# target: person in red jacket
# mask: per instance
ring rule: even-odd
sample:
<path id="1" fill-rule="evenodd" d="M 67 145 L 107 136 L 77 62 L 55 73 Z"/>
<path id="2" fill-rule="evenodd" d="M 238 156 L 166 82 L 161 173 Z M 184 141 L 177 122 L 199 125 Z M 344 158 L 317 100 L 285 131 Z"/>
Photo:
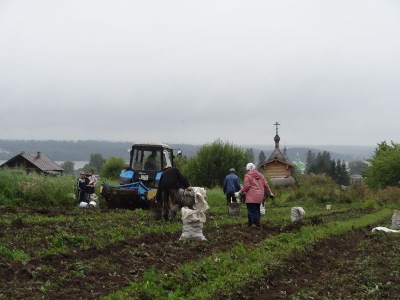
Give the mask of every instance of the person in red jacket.
<path id="1" fill-rule="evenodd" d="M 257 228 L 261 229 L 260 216 L 261 218 L 260 210 L 260 206 L 263 201 L 265 191 L 267 191 L 272 199 L 274 196 L 270 188 L 268 183 L 264 177 L 261 173 L 257 171 L 255 165 L 252 163 L 247 163 L 246 168 L 247 172 L 244 178 L 243 186 L 241 187 L 240 191 L 236 193 L 237 196 L 243 193 L 246 193 L 246 197 L 245 202 L 247 207 L 248 213 L 248 226 L 251 227 L 254 223 Z"/>
<path id="2" fill-rule="evenodd" d="M 157 191 L 156 200 L 162 200 L 162 213 L 164 220 L 173 221 L 176 215 L 179 208 L 178 192 L 180 188 L 191 190 L 192 188 L 187 180 L 177 168 L 167 165 L 164 169 L 160 179 Z"/>

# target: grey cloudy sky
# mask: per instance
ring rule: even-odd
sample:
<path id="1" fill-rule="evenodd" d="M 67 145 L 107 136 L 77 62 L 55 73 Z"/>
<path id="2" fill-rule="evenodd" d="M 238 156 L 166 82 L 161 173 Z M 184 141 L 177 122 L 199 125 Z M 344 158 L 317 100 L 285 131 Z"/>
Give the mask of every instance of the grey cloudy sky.
<path id="1" fill-rule="evenodd" d="M 400 2 L 396 0 L 322 1 L 216 0 L 206 1 L 67 0 L 0 0 L 0 139 L 144 141 L 174 143 L 203 144 L 219 139 L 240 145 L 273 144 L 276 120 L 280 123 L 279 134 L 287 147 L 295 145 L 375 145 L 385 140 L 399 142 L 400 50 Z"/>

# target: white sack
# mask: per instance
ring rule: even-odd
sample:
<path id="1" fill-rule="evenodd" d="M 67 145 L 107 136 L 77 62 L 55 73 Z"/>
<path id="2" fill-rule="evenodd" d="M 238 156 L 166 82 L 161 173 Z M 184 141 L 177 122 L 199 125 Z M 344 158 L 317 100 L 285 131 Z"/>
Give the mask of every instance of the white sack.
<path id="1" fill-rule="evenodd" d="M 394 210 L 394 212 L 392 216 L 392 224 L 391 228 L 394 229 L 400 229 L 400 211 L 396 210 Z"/>
<path id="2" fill-rule="evenodd" d="M 183 223 L 193 222 L 195 221 L 199 221 L 203 223 L 206 221 L 206 217 L 204 213 L 204 212 L 197 210 L 193 210 L 186 207 L 182 207 L 181 209 L 182 219 Z"/>
<path id="3" fill-rule="evenodd" d="M 261 215 L 265 215 L 266 214 L 265 205 L 264 203 L 261 203 L 260 208 L 260 213 Z"/>
<path id="4" fill-rule="evenodd" d="M 394 233 L 400 233 L 400 230 L 396 230 L 390 229 L 386 227 L 376 227 L 372 229 L 372 232 L 378 231 L 382 231 Z"/>
<path id="5" fill-rule="evenodd" d="M 209 209 L 209 206 L 206 200 L 205 201 L 206 195 L 206 191 L 204 188 L 198 187 L 193 187 L 193 189 L 195 192 L 195 203 L 193 206 L 194 209 L 199 211 L 204 212 Z"/>
<path id="6" fill-rule="evenodd" d="M 98 206 L 96 202 L 94 201 L 90 201 L 89 203 L 85 202 L 84 203 L 83 201 L 79 203 L 79 207 L 82 208 L 96 208 Z"/>
<path id="7" fill-rule="evenodd" d="M 98 196 L 94 193 L 92 193 L 91 195 L 90 193 L 89 200 L 92 201 L 96 202 L 97 205 L 98 203 Z"/>
<path id="8" fill-rule="evenodd" d="M 291 212 L 291 221 L 296 221 L 302 219 L 305 214 L 306 214 L 305 210 L 301 207 L 292 207 Z"/>
<path id="9" fill-rule="evenodd" d="M 202 230 L 203 228 L 203 224 L 200 220 L 192 222 L 188 222 L 184 221 L 183 224 L 183 228 L 182 233 L 179 239 L 180 240 L 188 239 L 191 240 L 199 240 L 204 241 L 208 240 L 204 237 Z"/>
<path id="10" fill-rule="evenodd" d="M 193 187 L 193 189 L 196 193 L 200 193 L 204 199 L 205 197 L 206 199 L 206 190 L 204 188 L 200 187 Z"/>
<path id="11" fill-rule="evenodd" d="M 181 236 L 179 240 L 189 239 L 192 240 L 200 240 L 202 241 L 207 240 L 204 236 L 202 231 L 203 227 L 203 223 L 207 220 L 204 212 L 209 209 L 209 206 L 205 199 L 206 197 L 206 192 L 204 188 L 197 187 L 193 187 L 193 191 L 195 192 L 195 203 L 193 206 L 194 209 L 190 209 L 187 207 L 182 207 L 181 210 L 183 224 L 183 228 Z"/>
<path id="12" fill-rule="evenodd" d="M 90 201 L 88 205 L 88 208 L 96 208 L 97 206 L 97 202 L 95 201 Z"/>

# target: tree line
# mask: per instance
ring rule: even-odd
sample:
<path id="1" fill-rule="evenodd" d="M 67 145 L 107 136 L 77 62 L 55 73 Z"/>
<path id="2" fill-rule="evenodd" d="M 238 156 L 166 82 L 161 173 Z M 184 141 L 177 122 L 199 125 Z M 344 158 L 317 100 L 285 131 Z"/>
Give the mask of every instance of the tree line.
<path id="1" fill-rule="evenodd" d="M 307 153 L 305 175 L 312 174 L 324 174 L 331 177 L 334 181 L 341 185 L 350 185 L 350 175 L 359 174 L 367 178 L 365 180 L 372 188 L 380 188 L 390 185 L 396 184 L 400 179 L 400 168 L 397 168 L 396 162 L 400 162 L 400 146 L 396 144 L 389 145 L 383 141 L 374 152 L 374 156 L 366 161 L 352 161 L 347 164 L 344 160 L 337 159 L 337 160 L 332 159 L 330 153 L 326 151 L 316 153 L 310 150 Z M 244 148 L 219 139 L 213 142 L 200 146 L 196 154 L 190 157 L 184 155 L 181 159 L 176 159 L 175 164 L 188 179 L 194 184 L 200 186 L 209 187 L 222 186 L 225 177 L 229 172 L 229 168 L 235 168 L 239 178 L 243 178 L 246 172 L 245 167 L 248 162 L 256 162 L 253 149 Z M 114 156 L 106 159 L 99 153 L 90 154 L 90 162 L 83 167 L 83 171 L 87 172 L 92 169 L 103 178 L 118 180 L 121 169 L 126 166 L 126 159 Z M 73 174 L 74 170 L 74 163 L 71 161 L 65 161 L 62 165 L 65 174 Z M 258 163 L 266 162 L 265 152 L 261 151 L 258 157 Z"/>
<path id="2" fill-rule="evenodd" d="M 359 175 L 366 178 L 367 173 L 367 169 L 369 166 L 368 161 L 374 161 L 370 159 L 366 161 L 357 160 L 349 162 L 348 164 L 343 160 L 337 159 L 336 161 L 330 157 L 330 153 L 326 151 L 316 154 L 312 151 L 308 151 L 306 159 L 306 165 L 305 174 L 324 174 L 331 177 L 335 182 L 341 185 L 349 185 L 351 181 L 350 175 Z"/>
<path id="3" fill-rule="evenodd" d="M 331 177 L 335 182 L 341 185 L 350 185 L 350 173 L 345 161 L 342 161 L 339 159 L 336 161 L 330 158 L 330 153 L 326 151 L 316 154 L 312 151 L 307 151 L 306 164 L 305 174 L 324 174 Z"/>
<path id="4" fill-rule="evenodd" d="M 367 186 L 373 189 L 383 189 L 389 186 L 400 186 L 400 144 L 392 142 L 389 144 L 385 141 L 380 143 L 379 143 L 373 154 L 373 157 L 367 160 L 368 164 L 364 170 L 365 178 L 365 182 Z"/>

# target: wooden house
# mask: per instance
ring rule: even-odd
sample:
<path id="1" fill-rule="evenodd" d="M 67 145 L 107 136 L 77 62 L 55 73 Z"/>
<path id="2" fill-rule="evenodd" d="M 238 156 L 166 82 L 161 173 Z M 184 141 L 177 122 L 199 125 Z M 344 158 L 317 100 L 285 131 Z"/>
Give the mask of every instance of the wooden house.
<path id="1" fill-rule="evenodd" d="M 10 168 L 21 168 L 25 169 L 28 173 L 35 172 L 40 174 L 53 175 L 62 175 L 64 169 L 48 157 L 40 152 L 38 152 L 35 154 L 25 154 L 25 152 L 21 152 L 21 153 L 15 156 L 1 165 L 0 168 L 6 167 Z"/>
<path id="2" fill-rule="evenodd" d="M 293 176 L 293 172 L 296 167 L 293 163 L 288 160 L 282 153 L 279 148 L 279 144 L 280 138 L 278 134 L 278 129 L 277 127 L 275 138 L 274 136 L 275 147 L 268 159 L 264 162 L 259 165 L 259 168 L 265 177 L 274 185 L 292 185 L 297 183 Z M 276 123 L 275 125 L 280 125 Z"/>

